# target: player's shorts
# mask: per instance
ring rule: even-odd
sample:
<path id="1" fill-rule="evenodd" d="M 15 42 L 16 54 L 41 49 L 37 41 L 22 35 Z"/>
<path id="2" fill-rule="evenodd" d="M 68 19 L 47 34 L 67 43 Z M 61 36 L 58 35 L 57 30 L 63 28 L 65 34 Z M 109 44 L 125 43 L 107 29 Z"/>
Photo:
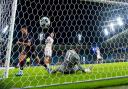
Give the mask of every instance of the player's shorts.
<path id="1" fill-rule="evenodd" d="M 97 60 L 103 60 L 103 58 L 101 57 L 97 57 Z"/>
<path id="2" fill-rule="evenodd" d="M 20 65 L 22 68 L 25 64 L 26 60 L 25 59 L 21 61 L 20 60 Z"/>
<path id="3" fill-rule="evenodd" d="M 103 63 L 103 59 L 104 58 L 100 57 L 98 58 L 97 59 L 98 64 L 99 63 Z"/>
<path id="4" fill-rule="evenodd" d="M 19 58 L 20 58 L 19 61 L 20 62 L 24 61 L 26 57 L 26 53 L 24 51 L 20 53 Z"/>
<path id="5" fill-rule="evenodd" d="M 19 52 L 24 52 L 26 55 L 31 49 L 31 47 L 27 46 L 20 46 L 19 48 Z"/>
<path id="6" fill-rule="evenodd" d="M 35 50 L 35 46 L 30 46 L 32 47 L 27 47 L 21 52 L 24 52 L 27 56 L 25 57 L 32 57 L 34 59 L 33 55 L 36 56 L 37 54 L 37 52 Z"/>
<path id="7" fill-rule="evenodd" d="M 99 55 L 97 55 L 97 59 L 101 59 L 103 58 Z"/>
<path id="8" fill-rule="evenodd" d="M 51 57 L 52 55 L 52 50 L 49 48 L 45 48 L 44 52 L 45 56 L 47 56 Z"/>

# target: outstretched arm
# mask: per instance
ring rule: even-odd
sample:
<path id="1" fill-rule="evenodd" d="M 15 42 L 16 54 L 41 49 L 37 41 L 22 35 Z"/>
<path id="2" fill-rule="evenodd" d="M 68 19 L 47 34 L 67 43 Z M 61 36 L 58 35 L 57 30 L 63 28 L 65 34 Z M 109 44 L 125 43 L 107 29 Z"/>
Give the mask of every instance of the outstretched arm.
<path id="1" fill-rule="evenodd" d="M 22 42 L 18 40 L 17 43 L 18 44 L 29 46 L 31 45 L 31 42 L 30 41 L 26 42 Z"/>

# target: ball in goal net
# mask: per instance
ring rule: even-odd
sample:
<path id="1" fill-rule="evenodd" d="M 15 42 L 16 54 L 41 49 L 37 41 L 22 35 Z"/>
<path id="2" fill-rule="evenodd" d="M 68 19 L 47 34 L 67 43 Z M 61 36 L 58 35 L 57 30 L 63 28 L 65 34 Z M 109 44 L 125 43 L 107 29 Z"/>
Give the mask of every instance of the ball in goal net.
<path id="1" fill-rule="evenodd" d="M 63 84 L 69 82 L 74 82 L 90 80 L 94 81 L 94 80 L 114 77 L 123 76 L 123 77 L 127 75 L 127 71 L 125 71 L 127 63 L 127 56 L 128 58 L 127 49 L 127 36 L 128 32 L 127 27 L 128 27 L 127 23 L 128 3 L 126 0 L 61 0 L 8 0 L 0 0 L 0 78 L 8 78 L 12 81 L 18 86 L 18 84 L 15 80 L 16 78 L 20 81 L 26 80 L 24 84 L 18 87 L 36 86 L 58 84 Z M 86 67 L 94 64 L 94 70 L 88 74 L 84 74 L 80 72 L 76 73 L 72 75 L 64 75 L 58 73 L 54 75 L 49 75 L 47 71 L 39 63 L 46 58 L 47 60 L 46 54 L 46 50 L 50 55 L 50 62 L 46 65 L 53 69 L 59 66 L 64 62 L 65 55 L 67 51 L 74 47 L 75 47 L 76 51 L 80 57 L 80 65 Z M 25 63 L 22 77 L 18 77 L 14 75 L 19 71 L 19 63 L 20 59 L 21 53 L 25 54 L 24 58 L 26 63 Z M 31 42 L 31 44 L 23 44 L 21 45 L 16 43 L 23 37 L 22 32 L 30 36 L 24 36 L 27 40 Z M 46 49 L 46 43 L 49 42 L 49 39 L 46 42 L 47 37 L 51 37 L 50 33 L 54 33 L 53 40 L 50 38 L 50 42 L 52 42 L 52 51 Z M 31 46 L 31 51 L 26 49 L 24 45 Z M 35 84 L 31 82 L 27 82 L 32 78 Z M 27 27 L 27 31 L 22 29 L 22 26 L 25 30 Z M 118 73 L 119 72 L 117 68 L 122 72 Z M 117 64 L 121 62 L 122 65 Z M 36 54 L 39 57 L 35 57 Z M 47 76 L 47 78 L 44 77 Z"/>

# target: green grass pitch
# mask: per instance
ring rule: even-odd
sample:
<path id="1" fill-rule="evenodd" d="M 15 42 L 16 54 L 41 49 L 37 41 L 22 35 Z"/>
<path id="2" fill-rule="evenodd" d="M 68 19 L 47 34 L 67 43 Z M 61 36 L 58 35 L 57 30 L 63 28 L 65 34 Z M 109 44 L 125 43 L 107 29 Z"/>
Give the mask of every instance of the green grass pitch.
<path id="1" fill-rule="evenodd" d="M 127 76 L 128 74 L 128 62 L 117 62 L 119 63 L 114 63 L 98 64 L 90 64 L 94 66 L 92 72 L 90 73 L 86 73 L 78 72 L 74 74 L 67 74 L 65 75 L 60 73 L 52 74 L 48 74 L 46 70 L 41 66 L 35 67 L 26 67 L 24 70 L 24 75 L 22 76 L 15 76 L 15 72 L 16 73 L 18 72 L 18 68 L 12 69 L 10 69 L 9 73 L 9 77 L 8 79 L 4 79 L 0 80 L 0 89 L 15 88 L 32 87 L 43 85 L 56 84 L 61 84 L 70 82 L 76 82 L 90 80 L 95 80 L 105 78 L 121 76 Z M 89 88 L 93 87 L 99 87 L 97 86 L 98 82 L 95 81 L 96 84 L 91 85 L 86 82 L 87 87 Z M 118 80 L 115 82 L 120 84 L 121 81 L 124 81 L 123 78 L 120 80 Z M 75 86 L 71 84 L 70 83 L 70 88 Z M 85 67 L 89 66 L 91 65 L 81 65 Z M 3 71 L 1 69 L 0 71 L 0 75 L 1 75 Z M 82 86 L 82 85 L 78 85 L 77 89 Z M 104 85 L 107 85 L 109 83 L 104 83 Z M 111 81 L 111 83 L 115 84 L 115 83 Z M 125 82 L 122 83 L 126 83 L 126 81 Z M 102 84 L 103 83 L 99 83 L 100 84 Z M 86 84 L 82 84 L 84 85 Z M 35 89 L 34 87 L 33 89 Z"/>

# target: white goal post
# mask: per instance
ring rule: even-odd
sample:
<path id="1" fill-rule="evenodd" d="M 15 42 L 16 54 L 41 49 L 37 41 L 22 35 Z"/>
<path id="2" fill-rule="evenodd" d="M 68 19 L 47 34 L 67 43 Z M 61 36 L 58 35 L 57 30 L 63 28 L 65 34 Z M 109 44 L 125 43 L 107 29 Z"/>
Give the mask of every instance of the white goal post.
<path id="1" fill-rule="evenodd" d="M 1 8 L 0 7 L 1 12 L 0 17 L 1 26 L 3 29 L 4 24 L 7 24 L 5 25 L 9 27 L 4 27 L 4 29 L 7 28 L 6 30 L 8 33 L 8 38 L 5 38 L 7 41 L 7 48 L 6 53 L 5 56 L 6 54 L 5 61 L 5 65 L 4 63 L 5 71 L 3 77 L 6 78 L 8 78 L 10 64 L 11 52 L 12 48 L 13 36 L 14 31 L 15 19 L 16 12 L 17 6 L 17 0 L 9 0 L 11 1 L 5 0 L 1 0 L 0 6 Z M 9 22 L 5 22 L 1 20 L 3 16 L 7 13 L 5 12 L 8 12 L 8 16 L 4 18 L 4 20 L 8 19 Z M 5 11 L 7 10 L 6 7 L 9 7 L 10 9 L 10 11 Z M 2 38 L 0 39 L 4 39 L 2 40 L 5 41 L 4 38 L 0 37 Z M 4 31 L 3 34 L 5 34 Z M 1 31 L 3 30 L 2 28 Z"/>

